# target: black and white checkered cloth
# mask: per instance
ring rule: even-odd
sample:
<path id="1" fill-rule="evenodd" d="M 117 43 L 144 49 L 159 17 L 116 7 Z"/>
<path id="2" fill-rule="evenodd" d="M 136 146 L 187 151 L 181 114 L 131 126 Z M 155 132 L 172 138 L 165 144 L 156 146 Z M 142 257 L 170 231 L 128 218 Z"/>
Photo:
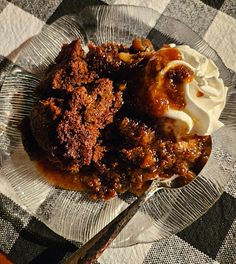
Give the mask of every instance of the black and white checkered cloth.
<path id="1" fill-rule="evenodd" d="M 174 17 L 188 25 L 208 42 L 218 53 L 226 65 L 232 72 L 236 72 L 236 0 L 183 0 L 179 1 L 173 0 L 108 0 L 104 1 L 94 0 L 0 0 L 0 88 L 3 80 L 2 71 L 11 68 L 15 52 L 21 48 L 21 44 L 34 35 L 38 34 L 46 23 L 50 24 L 62 15 L 78 12 L 87 5 L 128 4 L 150 7 L 165 15 Z M 153 263 L 168 264 L 177 263 L 181 264 L 194 263 L 231 264 L 236 263 L 236 177 L 230 179 L 230 181 L 220 199 L 205 215 L 181 232 L 166 239 L 153 243 L 141 244 L 125 248 L 110 248 L 99 258 L 99 263 L 108 264 L 148 264 Z M 11 191 L 0 174 L 0 249 L 15 263 L 23 264 L 30 263 L 62 263 L 77 247 L 72 243 L 56 234 L 34 218 L 12 200 L 17 201 L 17 197 L 9 195 Z"/>

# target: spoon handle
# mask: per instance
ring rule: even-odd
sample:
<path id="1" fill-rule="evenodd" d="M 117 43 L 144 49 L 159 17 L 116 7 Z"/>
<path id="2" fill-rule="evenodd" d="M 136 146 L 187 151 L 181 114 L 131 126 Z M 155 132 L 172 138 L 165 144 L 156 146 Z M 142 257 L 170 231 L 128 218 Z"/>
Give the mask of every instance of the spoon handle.
<path id="1" fill-rule="evenodd" d="M 153 188 L 152 186 L 141 196 L 130 205 L 122 212 L 115 218 L 90 240 L 75 252 L 72 255 L 64 264 L 91 264 L 95 262 L 103 252 L 112 242 L 126 225 L 136 213 L 143 203 L 151 197 L 150 192 L 153 194 Z M 155 191 L 162 188 L 155 188 Z"/>

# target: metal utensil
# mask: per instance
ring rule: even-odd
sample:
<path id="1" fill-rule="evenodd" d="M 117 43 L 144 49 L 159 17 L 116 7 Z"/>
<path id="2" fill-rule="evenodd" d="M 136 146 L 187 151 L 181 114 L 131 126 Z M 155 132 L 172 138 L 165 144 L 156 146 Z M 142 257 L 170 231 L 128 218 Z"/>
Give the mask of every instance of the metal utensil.
<path id="1" fill-rule="evenodd" d="M 112 242 L 145 202 L 155 193 L 160 190 L 164 188 L 173 188 L 182 187 L 185 183 L 180 184 L 179 179 L 182 177 L 175 175 L 170 178 L 166 179 L 167 178 L 159 178 L 153 181 L 149 188 L 136 200 L 123 211 L 107 225 L 98 233 L 85 244 L 71 255 L 69 259 L 64 264 L 91 264 L 95 262 L 103 252 Z"/>

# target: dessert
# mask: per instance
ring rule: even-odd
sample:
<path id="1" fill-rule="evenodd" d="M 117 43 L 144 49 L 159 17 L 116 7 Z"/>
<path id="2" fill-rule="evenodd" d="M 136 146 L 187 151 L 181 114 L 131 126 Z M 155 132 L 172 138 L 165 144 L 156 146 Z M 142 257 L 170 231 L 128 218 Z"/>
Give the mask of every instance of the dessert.
<path id="1" fill-rule="evenodd" d="M 25 148 L 32 160 L 36 161 L 39 167 L 48 180 L 59 187 L 87 191 L 92 199 L 109 199 L 120 193 L 129 191 L 139 196 L 156 177 L 170 177 L 175 174 L 179 174 L 179 184 L 187 183 L 197 176 L 207 161 L 211 150 L 211 141 L 210 134 L 223 125 L 218 119 L 224 106 L 227 90 L 219 76 L 218 70 L 214 63 L 189 47 L 185 46 L 165 45 L 156 52 L 148 39 L 134 39 L 130 47 L 115 43 L 105 43 L 100 46 L 96 46 L 92 43 L 88 44 L 89 51 L 86 55 L 78 39 L 64 46 L 52 65 L 48 69 L 37 88 L 38 100 L 33 107 L 29 116 L 24 119 L 21 124 L 22 138 Z"/>

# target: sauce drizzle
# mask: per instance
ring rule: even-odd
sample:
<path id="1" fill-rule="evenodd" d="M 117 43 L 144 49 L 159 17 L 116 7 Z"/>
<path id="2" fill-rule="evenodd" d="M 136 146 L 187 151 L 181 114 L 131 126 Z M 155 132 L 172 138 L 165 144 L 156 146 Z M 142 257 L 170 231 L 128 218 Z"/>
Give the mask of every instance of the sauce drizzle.
<path id="1" fill-rule="evenodd" d="M 40 159 L 40 160 L 35 161 L 36 167 L 37 169 L 43 177 L 47 179 L 48 182 L 57 187 L 70 190 L 85 191 L 86 189 L 82 182 L 81 181 L 81 175 L 78 173 L 73 174 L 68 172 L 57 169 L 54 167 L 52 165 L 48 160 L 44 159 Z"/>
<path id="2" fill-rule="evenodd" d="M 174 66 L 167 71 L 164 75 L 158 73 L 171 61 L 176 60 L 181 60 L 181 55 L 179 51 L 175 48 L 165 48 L 156 52 L 156 53 L 150 60 L 147 65 L 145 70 L 144 85 L 142 97 L 146 97 L 146 112 L 152 116 L 157 117 L 162 117 L 166 111 L 170 108 L 174 109 L 179 110 L 183 109 L 186 105 L 184 92 L 184 88 L 186 84 L 192 81 L 194 76 L 194 72 L 187 66 L 182 64 Z"/>

